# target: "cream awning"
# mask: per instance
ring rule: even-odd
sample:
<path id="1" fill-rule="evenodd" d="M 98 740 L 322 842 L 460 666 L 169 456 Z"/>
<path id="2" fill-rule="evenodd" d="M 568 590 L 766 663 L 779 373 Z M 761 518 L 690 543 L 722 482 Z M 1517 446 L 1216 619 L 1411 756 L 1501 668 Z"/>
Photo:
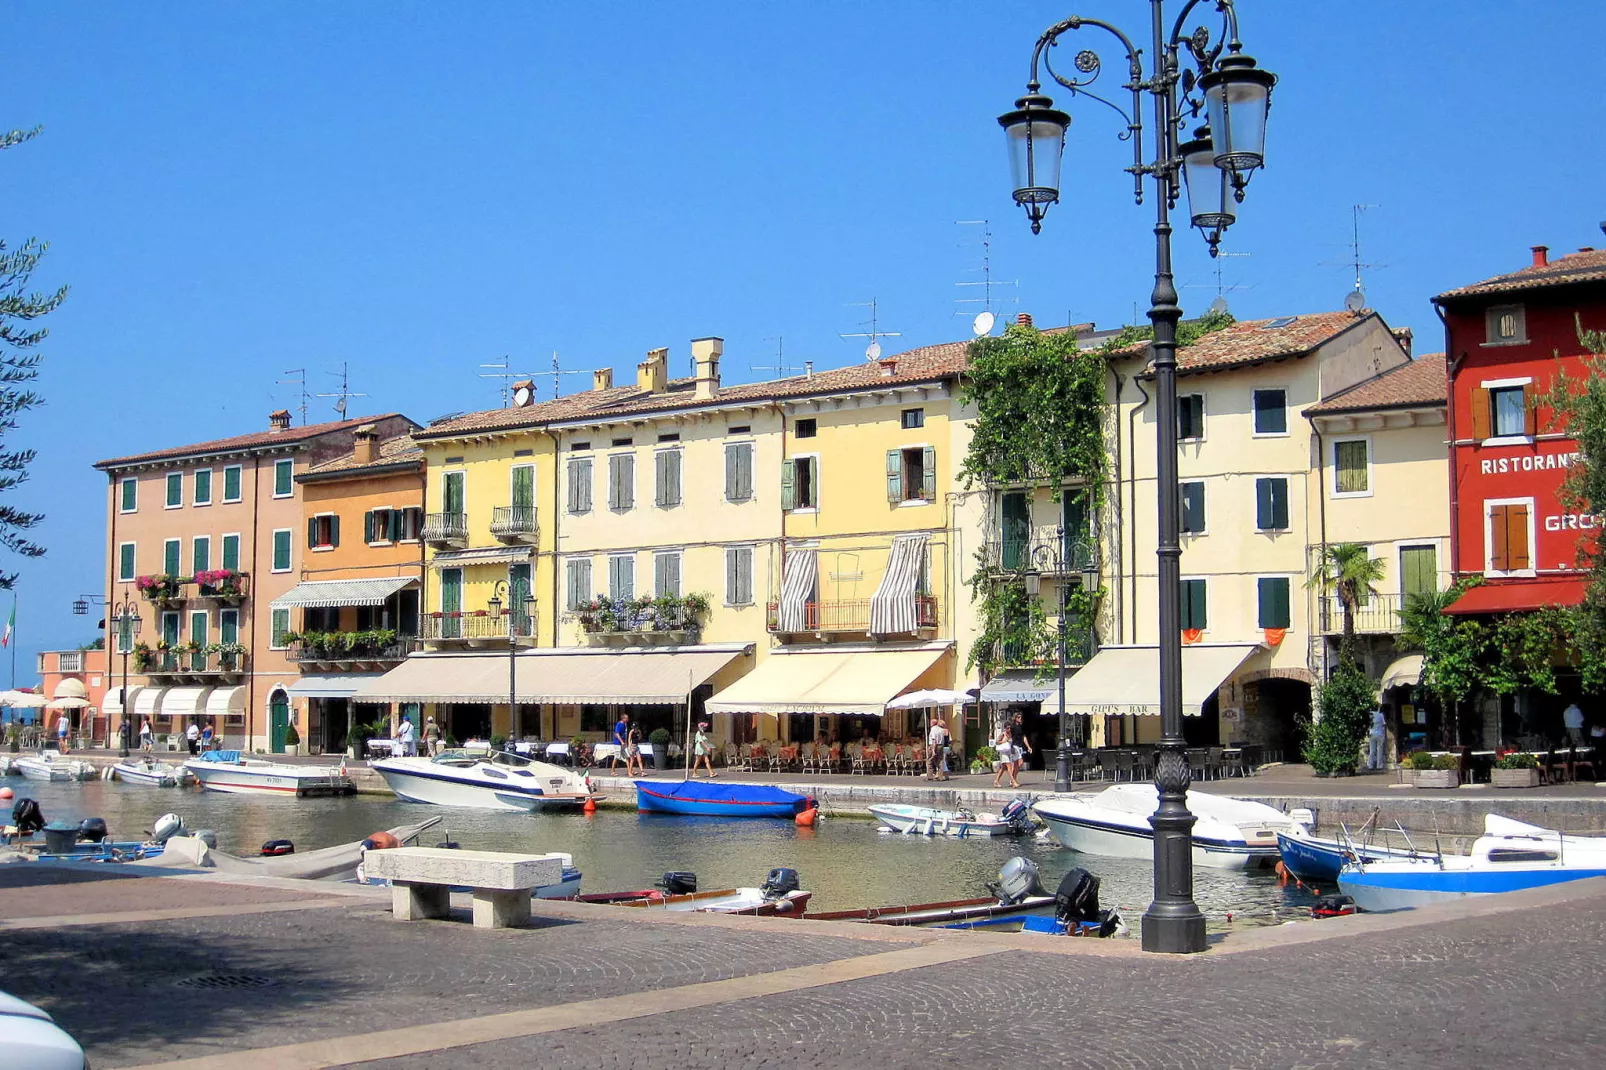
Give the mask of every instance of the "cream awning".
<path id="1" fill-rule="evenodd" d="M 773 651 L 763 664 L 719 693 L 705 705 L 709 713 L 812 713 L 865 715 L 882 715 L 888 702 L 908 688 L 950 650 L 948 644 L 917 649 L 833 651 Z"/>
<path id="2" fill-rule="evenodd" d="M 123 688 L 119 685 L 108 688 L 103 700 L 102 712 L 109 714 L 122 714 L 124 707 L 122 696 Z M 134 697 L 136 702 L 138 694 L 143 688 L 138 685 L 129 687 L 129 694 Z"/>
<path id="3" fill-rule="evenodd" d="M 134 710 L 137 715 L 144 717 L 156 716 L 163 696 L 167 689 L 162 687 L 152 686 L 146 686 L 134 690 Z"/>
<path id="4" fill-rule="evenodd" d="M 465 565 L 507 563 L 532 560 L 534 549 L 527 546 L 511 546 L 513 547 L 483 548 L 437 552 L 429 561 L 430 566 L 435 568 L 454 567 Z"/>
<path id="5" fill-rule="evenodd" d="M 1412 654 L 1401 657 L 1390 664 L 1381 679 L 1379 687 L 1380 692 L 1399 686 L 1413 686 L 1419 683 L 1425 657 L 1421 654 Z"/>
<path id="6" fill-rule="evenodd" d="M 235 715 L 242 715 L 245 711 L 245 688 L 241 686 L 215 688 L 206 696 L 205 711 L 208 716 L 218 718 Z"/>
<path id="7" fill-rule="evenodd" d="M 418 579 L 411 577 L 386 577 L 302 582 L 272 602 L 271 607 L 276 609 L 363 606 L 380 606 L 396 592 L 418 584 Z"/>
<path id="8" fill-rule="evenodd" d="M 198 715 L 205 712 L 207 698 L 213 688 L 205 687 L 175 687 L 167 689 L 162 695 L 160 705 L 161 715 L 165 717 L 182 717 Z M 136 701 L 142 700 L 142 694 Z"/>
<path id="9" fill-rule="evenodd" d="M 1160 712 L 1158 646 L 1123 646 L 1102 648 L 1066 682 L 1066 708 L 1071 714 L 1113 716 L 1158 716 Z M 1260 647 L 1252 644 L 1196 645 L 1182 648 L 1182 714 L 1197 717 L 1208 698 Z M 1043 701 L 1042 713 L 1058 715 L 1057 691 Z"/>
<path id="10" fill-rule="evenodd" d="M 980 700 L 984 702 L 1021 703 L 1046 701 L 1052 695 L 1057 694 L 1057 678 L 1052 671 L 1041 679 L 1037 669 L 1019 669 L 1002 672 L 988 681 L 981 689 Z"/>
<path id="11" fill-rule="evenodd" d="M 364 686 L 382 679 L 383 673 L 350 673 L 348 674 L 306 675 L 288 687 L 288 692 L 291 696 L 307 698 L 351 698 Z"/>
<path id="12" fill-rule="evenodd" d="M 520 704 L 574 704 L 597 703 L 642 704 L 684 704 L 689 693 L 747 651 L 744 646 L 707 650 L 650 651 L 613 650 L 548 652 L 530 651 L 516 655 L 517 698 Z M 357 701 L 507 703 L 509 691 L 509 658 L 504 654 L 418 654 L 375 681 L 362 685 L 352 697 Z"/>

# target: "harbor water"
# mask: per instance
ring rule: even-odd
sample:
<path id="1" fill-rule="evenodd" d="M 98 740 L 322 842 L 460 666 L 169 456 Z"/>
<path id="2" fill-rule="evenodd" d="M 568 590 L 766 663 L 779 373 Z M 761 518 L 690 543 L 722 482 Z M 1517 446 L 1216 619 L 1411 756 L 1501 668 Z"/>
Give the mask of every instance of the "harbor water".
<path id="1" fill-rule="evenodd" d="M 801 828 L 790 822 L 649 815 L 607 805 L 593 814 L 531 814 L 439 808 L 378 796 L 296 800 L 126 785 L 113 782 L 41 783 L 13 776 L 0 779 L 20 797 L 34 797 L 48 821 L 103 817 L 116 840 L 141 840 L 160 814 L 177 812 L 191 829 L 214 829 L 221 850 L 254 855 L 267 839 L 291 839 L 299 851 L 325 847 L 439 814 L 445 822 L 426 836 L 426 845 L 451 839 L 465 848 L 519 852 L 566 851 L 583 873 L 583 891 L 596 892 L 648 887 L 667 870 L 695 871 L 702 889 L 758 885 L 773 866 L 796 868 L 803 887 L 814 892 L 809 908 L 823 911 L 975 897 L 987 894 L 985 885 L 1011 855 L 1024 854 L 1039 865 L 1045 890 L 1052 893 L 1065 871 L 1080 865 L 1101 878 L 1101 905 L 1118 908 L 1133 926 L 1153 895 L 1149 862 L 1077 854 L 1042 838 L 957 839 L 886 834 L 866 817 L 830 814 L 815 828 Z M 1307 917 L 1312 893 L 1277 881 L 1270 871 L 1236 873 L 1195 867 L 1195 897 L 1212 930 L 1249 925 Z"/>

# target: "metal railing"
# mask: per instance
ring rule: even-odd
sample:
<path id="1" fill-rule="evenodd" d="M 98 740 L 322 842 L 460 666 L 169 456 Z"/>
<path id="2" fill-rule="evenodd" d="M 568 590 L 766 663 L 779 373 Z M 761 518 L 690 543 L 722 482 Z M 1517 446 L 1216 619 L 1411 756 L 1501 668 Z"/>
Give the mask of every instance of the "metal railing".
<path id="1" fill-rule="evenodd" d="M 802 632 L 869 632 L 871 598 L 843 600 L 810 602 L 804 604 L 804 618 Z M 915 596 L 916 628 L 921 629 L 938 627 L 938 599 L 934 596 Z M 768 607 L 768 630 L 773 633 L 780 632 L 780 602 L 769 602 Z"/>
<path id="2" fill-rule="evenodd" d="M 509 635 L 509 610 L 498 613 L 486 610 L 451 613 L 430 613 L 420 618 L 420 639 L 428 641 L 482 640 L 505 638 Z M 535 634 L 535 614 L 520 614 L 512 619 L 512 634 L 517 638 L 528 638 Z"/>
<path id="3" fill-rule="evenodd" d="M 215 653 L 209 654 L 185 651 L 164 651 L 154 653 L 143 667 L 137 659 L 134 664 L 134 671 L 153 676 L 170 675 L 236 675 L 246 672 L 248 664 L 248 653 L 227 654 Z"/>
<path id="4" fill-rule="evenodd" d="M 998 662 L 1001 667 L 1020 668 L 1032 666 L 1057 664 L 1058 651 L 1057 638 L 1045 650 L 1034 653 L 1017 644 L 1001 644 Z M 1094 653 L 1094 635 L 1089 629 L 1068 630 L 1066 648 L 1066 666 L 1081 666 L 1090 661 Z"/>
<path id="5" fill-rule="evenodd" d="M 197 583 L 197 597 L 215 600 L 226 605 L 237 604 L 244 601 L 249 594 L 249 573 L 235 572 L 233 582 L 215 585 Z"/>
<path id="6" fill-rule="evenodd" d="M 994 536 L 985 542 L 986 562 L 994 570 L 1054 575 L 1085 572 L 1098 566 L 1098 542 L 1089 536 L 1068 534 L 1056 527 L 1036 527 Z"/>
<path id="7" fill-rule="evenodd" d="M 1401 595 L 1373 593 L 1366 603 L 1356 607 L 1354 614 L 1354 629 L 1357 634 L 1391 634 L 1399 632 L 1404 599 Z M 1342 603 L 1337 595 L 1321 597 L 1319 604 L 1320 625 L 1323 635 L 1338 635 L 1344 632 L 1344 613 Z"/>
<path id="8" fill-rule="evenodd" d="M 537 531 L 537 513 L 535 505 L 494 506 L 490 533 L 496 537 L 535 535 Z"/>
<path id="9" fill-rule="evenodd" d="M 407 657 L 416 641 L 414 636 L 400 636 L 388 644 L 365 643 L 361 642 L 348 644 L 338 640 L 317 642 L 296 641 L 287 646 L 287 657 L 294 662 L 323 662 L 400 661 Z"/>
<path id="10" fill-rule="evenodd" d="M 427 513 L 420 537 L 426 542 L 434 543 L 467 542 L 468 536 L 467 515 L 461 512 Z"/>

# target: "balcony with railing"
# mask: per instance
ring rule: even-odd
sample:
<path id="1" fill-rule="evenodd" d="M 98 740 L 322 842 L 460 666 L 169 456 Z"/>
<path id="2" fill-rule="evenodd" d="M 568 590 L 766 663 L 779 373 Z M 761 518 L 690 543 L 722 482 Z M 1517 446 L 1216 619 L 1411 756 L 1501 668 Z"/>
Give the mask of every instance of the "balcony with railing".
<path id="1" fill-rule="evenodd" d="M 531 640 L 535 634 L 535 615 L 531 613 L 512 616 L 509 610 L 498 612 L 482 610 L 476 611 L 428 613 L 421 617 L 419 638 L 426 642 L 444 645 L 490 645 L 498 641 L 506 642 L 511 631 L 515 640 Z"/>
<path id="2" fill-rule="evenodd" d="M 306 668 L 348 670 L 363 667 L 379 668 L 404 660 L 416 644 L 416 637 L 401 635 L 389 630 L 342 632 L 306 632 L 285 637 L 288 658 Z"/>
<path id="3" fill-rule="evenodd" d="M 1376 635 L 1394 634 L 1400 631 L 1404 597 L 1399 595 L 1373 593 L 1364 604 L 1356 607 L 1354 613 L 1354 629 L 1357 634 Z M 1320 629 L 1323 635 L 1342 635 L 1344 630 L 1344 612 L 1341 600 L 1336 594 L 1321 597 L 1319 604 Z"/>
<path id="4" fill-rule="evenodd" d="M 433 546 L 463 548 L 468 545 L 468 527 L 466 514 L 461 512 L 438 512 L 426 514 L 421 534 L 422 540 Z"/>
<path id="5" fill-rule="evenodd" d="M 802 629 L 787 629 L 787 632 L 806 633 L 870 633 L 871 598 L 805 602 Z M 935 596 L 922 595 L 915 598 L 916 629 L 920 631 L 937 628 L 939 623 L 938 601 Z M 768 607 L 768 629 L 771 633 L 786 634 L 781 627 L 779 602 L 769 602 Z"/>
<path id="6" fill-rule="evenodd" d="M 248 654 L 242 650 L 146 650 L 135 648 L 133 669 L 154 679 L 173 684 L 186 681 L 201 682 L 215 682 L 242 676 L 248 669 Z"/>
<path id="7" fill-rule="evenodd" d="M 1001 668 L 1054 667 L 1058 662 L 1058 641 L 1056 632 L 1054 640 L 1042 647 L 1029 650 L 1024 644 L 1006 643 L 1000 645 L 998 662 Z M 1080 667 L 1090 661 L 1095 651 L 1094 636 L 1090 629 L 1072 629 L 1067 632 L 1066 641 L 1065 664 L 1069 667 Z"/>
<path id="8" fill-rule="evenodd" d="M 1086 534 L 1072 535 L 1057 527 L 1023 528 L 989 538 L 984 544 L 987 567 L 996 572 L 1018 572 L 1045 575 L 1063 575 L 1084 572 L 1097 569 L 1099 561 L 1097 541 Z"/>
<path id="9" fill-rule="evenodd" d="M 535 542 L 538 533 L 536 507 L 532 505 L 494 506 L 490 532 L 493 536 L 505 542 Z"/>
<path id="10" fill-rule="evenodd" d="M 707 601 L 700 593 L 683 596 L 645 597 L 637 599 L 614 599 L 599 597 L 576 610 L 571 616 L 580 626 L 586 642 L 591 645 L 678 644 L 699 631 L 709 608 Z"/>
<path id="11" fill-rule="evenodd" d="M 196 597 L 211 600 L 221 605 L 240 605 L 249 595 L 249 573 L 230 569 L 199 571 L 193 578 L 196 585 Z"/>

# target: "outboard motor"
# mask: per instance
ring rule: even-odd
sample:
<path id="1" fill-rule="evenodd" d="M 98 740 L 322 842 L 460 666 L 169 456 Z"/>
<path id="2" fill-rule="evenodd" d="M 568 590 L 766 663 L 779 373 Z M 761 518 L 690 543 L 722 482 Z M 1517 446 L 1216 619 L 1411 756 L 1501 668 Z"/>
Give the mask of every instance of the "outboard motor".
<path id="1" fill-rule="evenodd" d="M 294 847 L 293 842 L 287 839 L 275 839 L 264 842 L 260 850 L 260 856 L 269 857 L 288 855 L 294 853 Z"/>
<path id="2" fill-rule="evenodd" d="M 26 797 L 17 800 L 12 811 L 12 824 L 17 828 L 19 836 L 30 836 L 44 828 L 46 822 L 37 801 L 31 798 Z"/>
<path id="3" fill-rule="evenodd" d="M 761 887 L 761 892 L 766 900 L 780 899 L 800 889 L 799 877 L 795 869 L 779 867 L 771 870 Z"/>
<path id="4" fill-rule="evenodd" d="M 698 887 L 696 873 L 689 871 L 671 871 L 664 873 L 658 884 L 666 894 L 673 895 L 691 894 L 696 892 Z"/>
<path id="5" fill-rule="evenodd" d="M 185 830 L 183 819 L 174 813 L 167 813 L 158 818 L 151 831 L 150 837 L 152 842 L 164 845 L 171 837 L 182 834 Z"/>
<path id="6" fill-rule="evenodd" d="M 79 827 L 79 836 L 80 840 L 91 843 L 100 843 L 104 841 L 108 834 L 107 824 L 103 818 L 99 817 L 84 818 Z"/>
<path id="7" fill-rule="evenodd" d="M 1098 900 L 1099 878 L 1079 866 L 1065 873 L 1056 891 L 1055 920 L 1062 924 L 1067 935 L 1088 935 L 1107 937 L 1121 930 L 1122 922 L 1116 911 L 1100 910 Z"/>
<path id="8" fill-rule="evenodd" d="M 1034 862 L 1022 856 L 1017 856 L 1007 861 L 999 871 L 997 882 L 988 886 L 1002 904 L 1014 904 L 1041 893 L 1038 868 Z"/>
<path id="9" fill-rule="evenodd" d="M 1345 894 L 1329 894 L 1318 897 L 1310 909 L 1313 918 L 1321 918 L 1345 916 L 1357 913 L 1359 908 L 1352 896 Z"/>
<path id="10" fill-rule="evenodd" d="M 1001 818 L 1017 832 L 1026 831 L 1032 825 L 1028 803 L 1016 797 L 1004 806 L 1001 812 Z"/>

